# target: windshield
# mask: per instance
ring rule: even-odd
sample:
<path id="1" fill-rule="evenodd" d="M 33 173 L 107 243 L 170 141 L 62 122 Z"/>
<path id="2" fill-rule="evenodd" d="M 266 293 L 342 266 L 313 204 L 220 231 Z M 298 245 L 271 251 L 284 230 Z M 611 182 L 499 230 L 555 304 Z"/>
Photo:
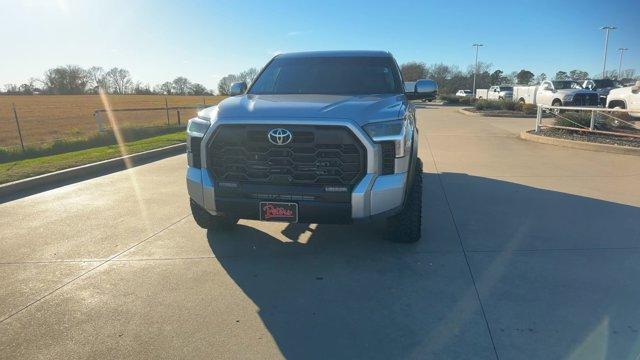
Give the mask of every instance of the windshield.
<path id="1" fill-rule="evenodd" d="M 573 81 L 553 81 L 554 88 L 557 90 L 564 89 L 578 89 L 582 88 L 577 82 Z"/>
<path id="2" fill-rule="evenodd" d="M 395 63 L 391 57 L 316 57 L 294 58 L 275 58 L 256 80 L 248 93 L 253 94 L 370 94 L 403 93 L 403 86 Z"/>
<path id="3" fill-rule="evenodd" d="M 505 86 L 500 86 L 500 91 L 513 91 L 513 87 Z"/>
<path id="4" fill-rule="evenodd" d="M 613 80 L 609 79 L 602 79 L 598 80 L 593 80 L 596 89 L 613 87 L 617 87 L 617 82 Z"/>

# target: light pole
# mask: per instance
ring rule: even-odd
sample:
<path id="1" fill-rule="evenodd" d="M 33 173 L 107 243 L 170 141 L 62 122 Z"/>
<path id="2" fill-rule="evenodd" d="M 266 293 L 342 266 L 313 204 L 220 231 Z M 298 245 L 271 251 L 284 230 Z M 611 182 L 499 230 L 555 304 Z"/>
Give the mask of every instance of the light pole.
<path id="1" fill-rule="evenodd" d="M 604 79 L 606 74 L 606 66 L 607 54 L 608 42 L 609 34 L 610 30 L 614 30 L 617 28 L 613 26 L 605 26 L 600 28 L 601 30 L 605 30 L 605 40 L 604 55 L 603 66 L 602 75 L 602 79 Z"/>
<path id="2" fill-rule="evenodd" d="M 618 72 L 618 79 L 619 81 L 622 77 L 621 71 L 622 67 L 623 55 L 624 51 L 630 50 L 627 48 L 619 48 L 618 50 L 620 53 L 619 65 Z"/>
<path id="3" fill-rule="evenodd" d="M 475 64 L 473 80 L 473 95 L 475 98 L 476 94 L 476 76 L 478 68 L 477 69 L 478 63 L 478 48 L 485 45 L 481 44 L 476 43 L 476 44 L 471 45 L 476 48 L 475 60 Z"/>

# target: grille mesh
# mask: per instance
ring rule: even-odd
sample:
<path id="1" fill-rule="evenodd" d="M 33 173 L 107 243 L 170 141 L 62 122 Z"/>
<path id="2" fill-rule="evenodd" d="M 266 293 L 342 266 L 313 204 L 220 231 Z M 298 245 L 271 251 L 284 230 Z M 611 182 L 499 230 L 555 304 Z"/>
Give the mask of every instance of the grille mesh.
<path id="1" fill-rule="evenodd" d="M 599 103 L 599 96 L 596 94 L 576 94 L 573 99 L 572 104 L 575 106 L 597 106 Z"/>
<path id="2" fill-rule="evenodd" d="M 209 167 L 215 180 L 271 184 L 278 185 L 288 184 L 293 185 L 354 185 L 363 177 L 366 170 L 366 150 L 353 134 L 347 128 L 336 126 L 320 126 L 232 125 L 221 125 L 216 131 L 210 146 Z M 291 143 L 284 145 L 275 145 L 268 141 L 268 133 L 271 129 L 284 127 L 294 135 Z"/>

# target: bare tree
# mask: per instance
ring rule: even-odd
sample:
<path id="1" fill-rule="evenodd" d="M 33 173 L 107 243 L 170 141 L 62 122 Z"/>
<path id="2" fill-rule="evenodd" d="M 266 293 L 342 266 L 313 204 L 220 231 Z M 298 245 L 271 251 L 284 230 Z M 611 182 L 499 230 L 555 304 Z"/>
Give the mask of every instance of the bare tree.
<path id="1" fill-rule="evenodd" d="M 132 82 L 129 71 L 125 69 L 115 67 L 107 71 L 105 75 L 109 82 L 112 92 L 116 94 L 125 94 L 130 89 Z"/>
<path id="2" fill-rule="evenodd" d="M 161 94 L 170 95 L 173 93 L 173 83 L 168 81 L 161 84 L 159 84 L 154 87 L 154 91 L 157 93 Z"/>
<path id="3" fill-rule="evenodd" d="M 415 81 L 421 79 L 425 79 L 427 76 L 427 68 L 425 64 L 421 62 L 412 61 L 412 62 L 405 63 L 400 66 L 400 70 L 404 81 Z"/>
<path id="4" fill-rule="evenodd" d="M 543 81 L 547 80 L 547 75 L 544 73 L 542 73 L 535 77 L 534 82 L 535 84 L 539 84 Z"/>
<path id="5" fill-rule="evenodd" d="M 97 93 L 101 89 L 106 92 L 110 92 L 109 81 L 103 68 L 98 66 L 93 66 L 87 70 L 89 79 L 88 80 L 88 87 L 92 92 Z"/>
<path id="6" fill-rule="evenodd" d="M 238 79 L 240 79 L 236 81 L 244 81 L 249 85 L 253 82 L 258 74 L 258 70 L 257 69 L 252 67 L 238 74 Z"/>
<path id="7" fill-rule="evenodd" d="M 221 79 L 218 84 L 218 94 L 221 95 L 228 95 L 229 93 L 230 87 L 232 83 L 240 81 L 239 76 L 234 74 L 229 74 Z"/>

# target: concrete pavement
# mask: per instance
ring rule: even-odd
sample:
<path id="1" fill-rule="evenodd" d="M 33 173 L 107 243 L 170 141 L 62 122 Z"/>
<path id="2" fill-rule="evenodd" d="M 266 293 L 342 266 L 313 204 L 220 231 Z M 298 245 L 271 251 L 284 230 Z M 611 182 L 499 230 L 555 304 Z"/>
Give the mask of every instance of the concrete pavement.
<path id="1" fill-rule="evenodd" d="M 590 359 L 636 359 L 640 353 L 640 191 L 640 157 L 592 152 L 532 143 L 518 139 L 519 131 L 532 125 L 532 119 L 466 117 L 452 109 L 426 105 L 419 110 L 420 155 L 424 162 L 423 240 L 412 245 L 388 243 L 381 238 L 381 224 L 349 226 L 291 225 L 242 221 L 235 233 L 208 233 L 198 228 L 190 217 L 184 179 L 185 156 L 179 156 L 1 204 L 0 215 L 0 358 L 283 358 Z"/>

